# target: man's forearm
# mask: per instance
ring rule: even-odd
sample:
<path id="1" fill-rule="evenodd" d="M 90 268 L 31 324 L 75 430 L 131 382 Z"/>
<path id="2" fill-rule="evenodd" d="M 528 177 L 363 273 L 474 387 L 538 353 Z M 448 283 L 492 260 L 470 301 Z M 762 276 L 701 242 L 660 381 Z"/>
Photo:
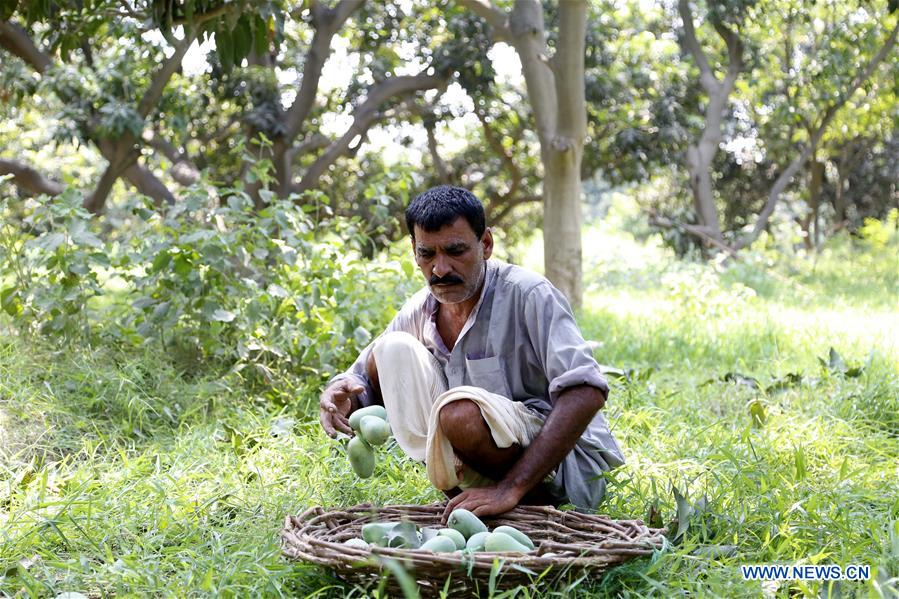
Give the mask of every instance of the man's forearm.
<path id="1" fill-rule="evenodd" d="M 538 485 L 565 457 L 572 449 L 592 419 L 605 402 L 603 392 L 594 387 L 585 385 L 566 389 L 557 399 L 553 408 L 540 431 L 513 467 L 499 484 L 513 488 L 523 496 Z"/>

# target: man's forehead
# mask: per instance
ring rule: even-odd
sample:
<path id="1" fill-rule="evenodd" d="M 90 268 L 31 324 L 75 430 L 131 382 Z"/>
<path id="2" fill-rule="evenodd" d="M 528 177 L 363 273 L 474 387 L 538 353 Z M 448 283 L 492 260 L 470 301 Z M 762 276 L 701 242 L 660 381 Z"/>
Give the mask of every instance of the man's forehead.
<path id="1" fill-rule="evenodd" d="M 477 238 L 473 230 L 467 221 L 463 218 L 459 217 L 452 223 L 443 227 L 437 231 L 426 231 L 417 224 L 414 225 L 415 233 L 415 245 L 421 247 L 437 246 L 446 247 L 468 245 L 477 242 Z"/>

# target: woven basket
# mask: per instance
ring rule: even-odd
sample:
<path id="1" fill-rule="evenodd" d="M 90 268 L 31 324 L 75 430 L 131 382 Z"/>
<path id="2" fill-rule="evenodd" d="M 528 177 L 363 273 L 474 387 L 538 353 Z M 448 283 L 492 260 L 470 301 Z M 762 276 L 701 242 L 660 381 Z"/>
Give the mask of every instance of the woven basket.
<path id="1" fill-rule="evenodd" d="M 426 505 L 400 505 L 377 507 L 367 504 L 327 511 L 320 507 L 312 507 L 297 517 L 287 516 L 281 535 L 283 551 L 290 558 L 332 568 L 340 578 L 352 584 L 367 586 L 380 582 L 392 593 L 400 593 L 399 582 L 392 576 L 385 578 L 384 560 L 395 560 L 415 579 L 424 596 L 433 596 L 446 587 L 454 595 L 486 592 L 492 574 L 496 589 L 562 580 L 573 576 L 594 575 L 634 557 L 650 555 L 664 544 L 663 529 L 650 529 L 638 520 L 613 520 L 607 517 L 560 510 L 544 506 L 522 506 L 500 516 L 482 519 L 490 529 L 502 525 L 511 525 L 528 535 L 537 547 L 532 553 L 434 553 L 427 551 L 380 547 L 356 548 L 343 544 L 344 540 L 361 536 L 361 527 L 368 522 L 409 520 L 420 527 L 439 526 L 445 503 Z"/>

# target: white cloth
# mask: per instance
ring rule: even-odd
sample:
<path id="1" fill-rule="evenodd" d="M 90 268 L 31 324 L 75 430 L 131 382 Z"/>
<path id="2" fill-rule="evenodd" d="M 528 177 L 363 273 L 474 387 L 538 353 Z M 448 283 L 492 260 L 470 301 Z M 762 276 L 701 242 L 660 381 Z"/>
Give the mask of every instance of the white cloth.
<path id="1" fill-rule="evenodd" d="M 390 332 L 380 338 L 373 350 L 379 377 L 381 393 L 395 439 L 402 449 L 413 459 L 426 462 L 428 478 L 436 488 L 445 490 L 489 485 L 491 480 L 464 465 L 458 458 L 440 425 L 439 414 L 444 405 L 463 399 L 473 400 L 479 407 L 498 448 L 506 448 L 516 443 L 524 447 L 530 444 L 541 428 L 543 421 L 521 403 L 473 386 L 462 386 L 447 390 L 441 367 L 427 349 L 412 336 L 402 332 Z"/>
<path id="2" fill-rule="evenodd" d="M 460 386 L 441 394 L 433 405 L 430 416 L 429 431 L 426 454 L 426 461 L 428 478 L 437 489 L 447 490 L 456 487 L 464 488 L 485 486 L 491 483 L 490 479 L 465 466 L 456 458 L 455 453 L 440 424 L 439 415 L 441 409 L 448 404 L 463 399 L 471 400 L 479 406 L 481 413 L 489 428 L 494 442 L 498 448 L 507 448 L 516 443 L 523 447 L 528 446 L 542 427 L 543 421 L 529 410 L 521 403 L 473 386 Z"/>

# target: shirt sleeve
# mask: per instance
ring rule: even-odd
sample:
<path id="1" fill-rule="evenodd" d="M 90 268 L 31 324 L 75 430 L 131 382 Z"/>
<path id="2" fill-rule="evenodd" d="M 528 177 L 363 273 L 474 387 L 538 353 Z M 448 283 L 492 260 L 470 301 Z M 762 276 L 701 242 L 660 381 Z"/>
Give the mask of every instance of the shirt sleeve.
<path id="1" fill-rule="evenodd" d="M 395 331 L 407 332 L 418 337 L 416 329 L 416 310 L 411 299 L 394 317 L 381 334 L 365 347 L 348 370 L 333 377 L 325 387 L 339 381 L 346 380 L 361 385 L 365 390 L 357 396 L 361 407 L 365 407 L 373 404 L 374 398 L 371 382 L 366 372 L 366 363 L 380 337 L 387 333 Z"/>
<path id="2" fill-rule="evenodd" d="M 549 399 L 551 405 L 565 389 L 581 385 L 597 387 L 606 397 L 609 389 L 607 381 L 603 376 L 589 346 L 584 339 L 576 322 L 568 302 L 562 293 L 545 280 L 529 291 L 525 303 L 525 311 L 531 343 L 548 381 Z"/>

